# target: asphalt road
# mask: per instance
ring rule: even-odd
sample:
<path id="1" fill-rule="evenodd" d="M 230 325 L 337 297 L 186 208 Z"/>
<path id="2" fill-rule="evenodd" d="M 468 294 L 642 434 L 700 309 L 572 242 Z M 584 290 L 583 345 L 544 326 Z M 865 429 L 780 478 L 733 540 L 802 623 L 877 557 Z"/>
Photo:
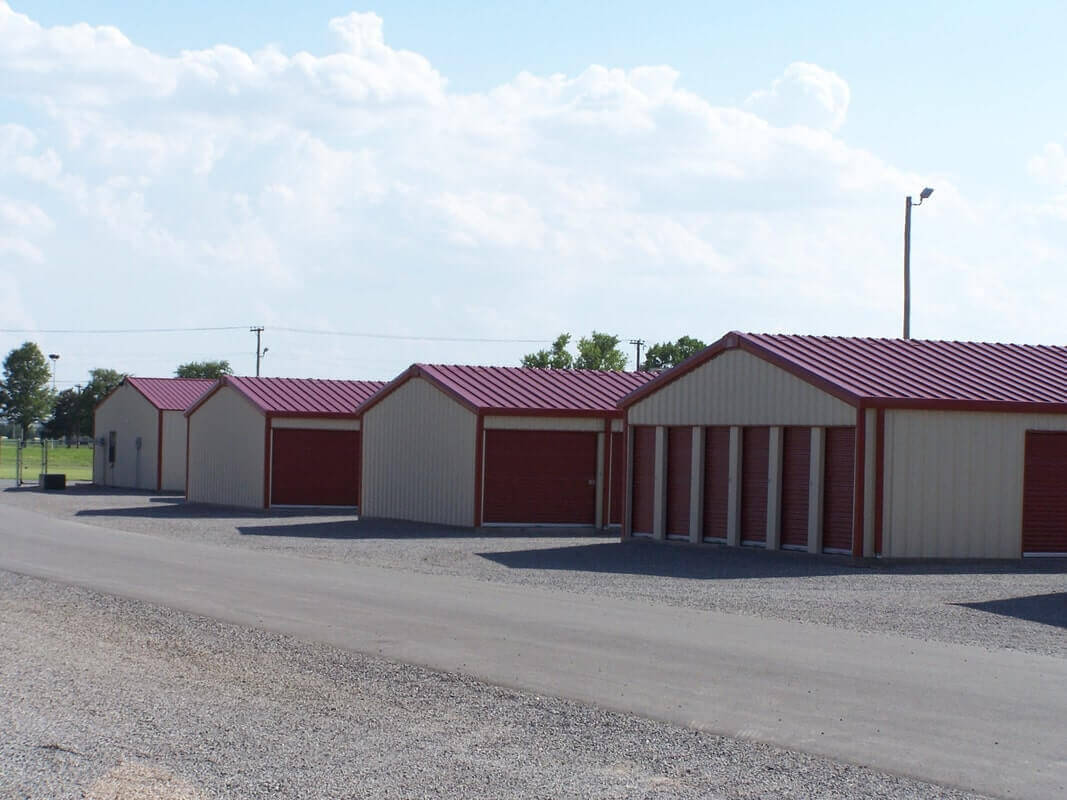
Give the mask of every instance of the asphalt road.
<path id="1" fill-rule="evenodd" d="M 919 641 L 888 635 L 860 634 L 826 627 L 571 595 L 564 593 L 192 543 L 93 527 L 0 505 L 0 568 L 57 580 L 358 651 L 467 674 L 498 684 L 564 697 L 733 736 L 758 740 L 994 795 L 1061 799 L 1067 791 L 1067 659 Z"/>

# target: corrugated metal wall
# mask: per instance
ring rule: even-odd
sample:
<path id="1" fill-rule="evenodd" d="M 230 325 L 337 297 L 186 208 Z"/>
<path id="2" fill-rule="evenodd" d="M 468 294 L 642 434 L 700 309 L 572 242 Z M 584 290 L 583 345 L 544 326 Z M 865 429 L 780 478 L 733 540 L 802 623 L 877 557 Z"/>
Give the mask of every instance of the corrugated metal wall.
<path id="1" fill-rule="evenodd" d="M 102 436 L 106 442 L 94 450 L 94 482 L 101 485 L 152 490 L 156 488 L 158 457 L 158 410 L 138 391 L 127 383 L 117 389 L 97 410 L 94 417 L 94 434 L 98 443 Z M 109 466 L 107 438 L 111 430 L 117 431 L 114 467 Z M 142 444 L 139 452 L 136 447 L 136 438 L 141 436 Z"/>
<path id="2" fill-rule="evenodd" d="M 414 377 L 365 413 L 363 421 L 362 515 L 467 526 L 474 525 L 476 415 L 422 379 Z"/>
<path id="3" fill-rule="evenodd" d="M 731 350 L 722 354 L 632 406 L 629 410 L 630 425 L 849 425 L 855 423 L 855 408 L 765 361 L 741 350 Z"/>
<path id="4" fill-rule="evenodd" d="M 163 411 L 163 438 L 162 491 L 185 491 L 186 464 L 186 419 L 182 411 Z"/>
<path id="5" fill-rule="evenodd" d="M 1016 558 L 1020 556 L 1025 431 L 1030 430 L 1067 430 L 1067 415 L 1038 415 L 1026 414 L 890 410 L 886 412 L 883 552 L 890 557 L 987 557 Z"/>
<path id="6" fill-rule="evenodd" d="M 232 388 L 223 387 L 213 395 L 189 417 L 189 484 L 187 497 L 189 501 L 248 507 L 264 507 L 265 417 Z"/>

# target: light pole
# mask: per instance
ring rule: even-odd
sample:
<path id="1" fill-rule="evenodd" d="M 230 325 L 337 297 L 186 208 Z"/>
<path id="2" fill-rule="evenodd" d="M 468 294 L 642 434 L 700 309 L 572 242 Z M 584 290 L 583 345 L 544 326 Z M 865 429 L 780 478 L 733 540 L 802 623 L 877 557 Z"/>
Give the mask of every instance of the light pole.
<path id="1" fill-rule="evenodd" d="M 903 339 L 910 339 L 910 249 L 911 227 L 911 213 L 912 207 L 921 205 L 923 201 L 931 196 L 934 190 L 927 186 L 921 191 L 919 201 L 913 204 L 911 195 L 906 197 L 906 205 L 904 239 L 904 302 Z"/>
<path id="2" fill-rule="evenodd" d="M 56 368 L 60 355 L 56 353 L 50 353 L 48 356 L 52 363 L 53 381 L 53 393 L 56 389 Z"/>

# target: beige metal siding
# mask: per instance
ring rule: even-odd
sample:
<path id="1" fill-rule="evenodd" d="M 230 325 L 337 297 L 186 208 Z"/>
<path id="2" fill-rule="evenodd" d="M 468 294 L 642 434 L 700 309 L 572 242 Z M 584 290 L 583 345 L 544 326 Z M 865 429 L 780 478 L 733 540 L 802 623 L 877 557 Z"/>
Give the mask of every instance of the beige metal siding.
<path id="1" fill-rule="evenodd" d="M 284 418 L 278 417 L 271 420 L 272 428 L 279 429 L 331 430 L 360 430 L 360 421 L 356 419 L 334 419 L 307 417 Z"/>
<path id="2" fill-rule="evenodd" d="M 94 418 L 94 434 L 98 442 L 102 436 L 104 444 L 96 449 L 94 460 L 94 482 L 105 486 L 155 490 L 157 478 L 158 436 L 158 410 L 138 391 L 128 384 L 123 384 L 112 393 L 96 411 Z M 115 466 L 108 465 L 108 431 L 117 431 Z M 143 444 L 139 450 L 135 447 L 138 436 Z"/>
<path id="3" fill-rule="evenodd" d="M 535 416 L 528 417 L 520 416 L 486 416 L 484 420 L 484 429 L 489 430 L 493 429 L 510 430 L 541 430 L 566 431 L 603 432 L 605 425 L 604 419 L 597 417 L 557 417 Z"/>
<path id="4" fill-rule="evenodd" d="M 263 507 L 265 417 L 237 392 L 229 387 L 222 387 L 189 416 L 189 501 L 246 507 Z"/>
<path id="5" fill-rule="evenodd" d="M 855 425 L 855 408 L 762 359 L 741 350 L 729 350 L 645 398 L 629 409 L 629 424 L 636 425 L 814 425 Z"/>
<path id="6" fill-rule="evenodd" d="M 1018 558 L 1021 553 L 1022 494 L 1025 430 L 1067 430 L 1067 415 L 1040 415 L 1026 414 L 888 410 L 885 423 L 885 473 L 883 509 L 883 552 L 889 557 Z"/>
<path id="7" fill-rule="evenodd" d="M 421 378 L 413 378 L 366 412 L 363 418 L 362 514 L 372 517 L 385 517 L 466 526 L 474 525 L 476 415 Z"/>
<path id="8" fill-rule="evenodd" d="M 185 487 L 186 463 L 186 419 L 182 411 L 163 411 L 163 437 L 162 490 L 167 491 L 184 491 Z"/>

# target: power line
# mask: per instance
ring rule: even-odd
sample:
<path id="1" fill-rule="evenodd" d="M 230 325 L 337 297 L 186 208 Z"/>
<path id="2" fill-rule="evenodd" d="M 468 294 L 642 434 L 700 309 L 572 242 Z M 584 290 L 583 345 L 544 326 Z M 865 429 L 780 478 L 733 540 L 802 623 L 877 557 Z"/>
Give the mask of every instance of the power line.
<path id="1" fill-rule="evenodd" d="M 361 332 L 310 329 L 271 326 L 270 330 L 285 332 L 316 335 L 327 335 L 348 337 L 414 341 L 456 342 L 465 343 L 509 343 L 540 344 L 550 342 L 550 339 L 534 339 L 471 337 L 456 337 L 413 335 L 385 334 Z"/>
<path id="2" fill-rule="evenodd" d="M 19 334 L 121 334 L 146 333 L 174 333 L 197 332 L 209 332 L 243 330 L 245 326 L 226 326 L 224 327 L 158 328 L 126 329 L 0 329 L 0 333 Z"/>
<path id="3" fill-rule="evenodd" d="M 315 335 L 407 341 L 451 342 L 458 343 L 504 343 L 541 344 L 551 342 L 551 339 L 517 338 L 464 337 L 391 334 L 270 326 L 271 331 Z M 213 327 L 117 329 L 0 329 L 0 333 L 15 334 L 126 334 L 212 332 L 246 330 L 245 326 L 219 326 Z"/>

